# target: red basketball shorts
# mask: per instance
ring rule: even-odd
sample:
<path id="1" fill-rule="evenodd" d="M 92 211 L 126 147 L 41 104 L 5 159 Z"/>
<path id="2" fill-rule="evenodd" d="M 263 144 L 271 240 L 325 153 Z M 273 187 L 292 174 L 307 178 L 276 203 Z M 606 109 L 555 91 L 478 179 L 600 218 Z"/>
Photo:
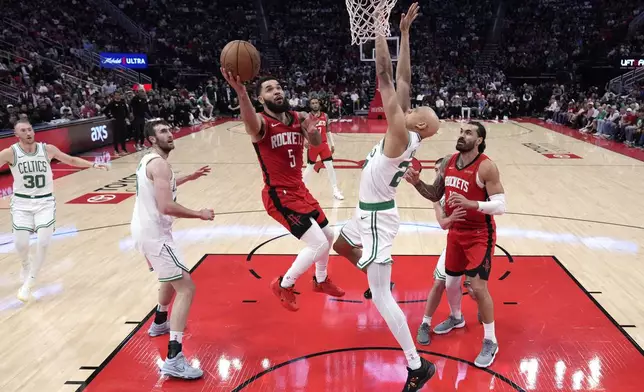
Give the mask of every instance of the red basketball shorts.
<path id="1" fill-rule="evenodd" d="M 496 241 L 496 234 L 494 229 L 491 225 L 489 228 L 461 230 L 454 229 L 450 229 L 448 233 L 447 240 L 445 264 L 445 274 L 453 276 L 460 276 L 464 274 L 471 277 L 479 276 L 482 280 L 488 280 L 491 269 L 492 258 Z"/>
<path id="2" fill-rule="evenodd" d="M 319 156 L 321 161 L 327 161 L 332 160 L 332 154 L 328 143 L 324 142 L 317 146 L 313 146 L 309 145 L 307 152 L 307 162 L 310 164 L 314 164 Z"/>
<path id="3" fill-rule="evenodd" d="M 306 187 L 303 185 L 298 188 L 286 188 L 264 187 L 262 194 L 263 203 L 268 214 L 283 226 L 298 239 L 312 226 L 311 217 L 322 229 L 329 224 L 324 212 L 317 201 L 310 193 Z"/>

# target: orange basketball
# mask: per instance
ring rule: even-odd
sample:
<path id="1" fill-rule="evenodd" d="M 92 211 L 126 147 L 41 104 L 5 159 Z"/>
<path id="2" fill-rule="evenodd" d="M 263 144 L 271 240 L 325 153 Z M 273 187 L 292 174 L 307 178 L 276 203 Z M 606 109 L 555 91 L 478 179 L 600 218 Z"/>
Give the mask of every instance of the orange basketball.
<path id="1" fill-rule="evenodd" d="M 249 81 L 253 79 L 259 74 L 261 61 L 260 55 L 257 49 L 249 42 L 240 40 L 236 40 L 228 43 L 221 52 L 220 59 L 221 65 L 225 70 L 229 72 L 234 76 L 239 75 L 242 82 Z"/>

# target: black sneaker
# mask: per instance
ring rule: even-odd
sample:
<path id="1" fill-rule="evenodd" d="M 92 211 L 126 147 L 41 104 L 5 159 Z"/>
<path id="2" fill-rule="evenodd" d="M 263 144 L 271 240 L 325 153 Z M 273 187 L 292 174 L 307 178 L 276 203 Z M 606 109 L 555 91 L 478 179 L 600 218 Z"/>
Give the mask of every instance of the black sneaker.
<path id="1" fill-rule="evenodd" d="M 421 358 L 421 367 L 416 370 L 412 370 L 407 367 L 408 373 L 408 377 L 402 392 L 412 392 L 419 391 L 433 376 L 436 370 L 435 365 L 422 357 Z"/>
<path id="2" fill-rule="evenodd" d="M 372 293 L 369 287 L 363 294 L 365 299 L 372 299 Z M 390 284 L 390 290 L 392 290 L 392 292 L 394 288 L 396 283 L 392 282 Z"/>

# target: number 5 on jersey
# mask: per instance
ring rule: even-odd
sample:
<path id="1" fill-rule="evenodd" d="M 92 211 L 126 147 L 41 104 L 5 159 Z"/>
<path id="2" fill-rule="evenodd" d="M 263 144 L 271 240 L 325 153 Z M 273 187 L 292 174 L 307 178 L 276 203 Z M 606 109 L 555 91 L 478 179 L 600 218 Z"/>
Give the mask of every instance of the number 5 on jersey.
<path id="1" fill-rule="evenodd" d="M 288 154 L 290 159 L 291 159 L 290 163 L 290 167 L 294 168 L 295 166 L 296 168 L 296 158 L 294 154 L 292 149 L 288 149 Z"/>

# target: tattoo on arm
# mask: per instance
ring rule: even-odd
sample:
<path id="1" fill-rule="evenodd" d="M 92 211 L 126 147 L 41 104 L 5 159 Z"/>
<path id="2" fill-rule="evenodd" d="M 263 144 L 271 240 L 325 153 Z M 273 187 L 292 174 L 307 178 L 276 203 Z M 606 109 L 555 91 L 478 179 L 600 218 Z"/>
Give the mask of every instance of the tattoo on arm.
<path id="1" fill-rule="evenodd" d="M 445 175 L 444 177 L 445 170 L 450 160 L 451 155 L 447 155 L 449 156 L 444 157 L 440 164 L 440 167 L 437 175 L 432 185 L 427 184 L 422 181 L 415 185 L 416 190 L 424 197 L 429 200 L 433 202 L 439 202 L 444 194 L 445 190 Z"/>
<path id="2" fill-rule="evenodd" d="M 438 202 L 442 197 L 444 193 L 445 187 L 444 178 L 440 174 L 436 179 L 432 185 L 427 184 L 422 181 L 415 185 L 416 190 L 425 198 L 433 202 Z"/>

